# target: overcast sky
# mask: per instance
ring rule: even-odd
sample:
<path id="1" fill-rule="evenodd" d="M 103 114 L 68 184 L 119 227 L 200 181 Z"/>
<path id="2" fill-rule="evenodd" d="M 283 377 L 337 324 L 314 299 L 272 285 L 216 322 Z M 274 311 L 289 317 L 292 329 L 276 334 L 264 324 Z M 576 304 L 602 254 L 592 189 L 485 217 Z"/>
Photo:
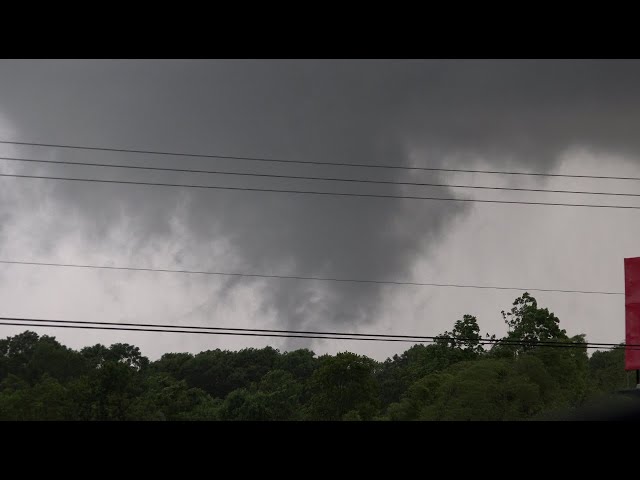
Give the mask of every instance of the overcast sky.
<path id="1" fill-rule="evenodd" d="M 291 61 L 111 61 L 5 61 L 0 61 L 0 140 L 319 161 L 605 175 L 640 175 L 640 61 Z M 640 256 L 640 210 L 631 210 L 314 196 L 240 191 L 205 190 L 0 178 L 0 259 L 272 274 L 624 292 L 623 258 Z M 506 333 L 501 314 L 522 291 L 359 284 L 0 265 L 0 315 L 43 318 L 426 335 L 443 333 L 465 314 L 477 315 L 482 333 Z M 301 175 L 640 193 L 640 182 L 369 169 L 190 158 L 0 145 L 0 156 Z M 0 172 L 216 185 L 555 202 L 634 205 L 633 198 L 337 183 L 28 164 L 0 160 Z M 270 346 L 282 349 L 309 347 L 319 353 L 349 350 L 382 360 L 409 347 L 399 343 L 296 340 L 30 328 L 76 348 L 97 343 L 132 342 L 153 360 L 166 352 Z M 618 342 L 624 339 L 624 296 L 531 292 L 541 304 L 556 313 L 569 334 L 585 333 L 589 341 Z M 0 337 L 19 333 L 24 328 L 2 326 Z"/>

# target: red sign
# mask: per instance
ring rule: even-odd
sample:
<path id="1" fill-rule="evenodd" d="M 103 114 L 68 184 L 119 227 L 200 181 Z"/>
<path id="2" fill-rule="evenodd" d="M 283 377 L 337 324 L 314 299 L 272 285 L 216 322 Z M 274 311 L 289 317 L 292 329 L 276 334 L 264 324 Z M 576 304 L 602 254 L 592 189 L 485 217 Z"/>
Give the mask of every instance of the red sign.
<path id="1" fill-rule="evenodd" d="M 625 370 L 640 370 L 640 257 L 624 259 L 625 275 L 625 303 L 626 325 L 626 336 L 625 343 L 630 346 L 625 349 Z"/>

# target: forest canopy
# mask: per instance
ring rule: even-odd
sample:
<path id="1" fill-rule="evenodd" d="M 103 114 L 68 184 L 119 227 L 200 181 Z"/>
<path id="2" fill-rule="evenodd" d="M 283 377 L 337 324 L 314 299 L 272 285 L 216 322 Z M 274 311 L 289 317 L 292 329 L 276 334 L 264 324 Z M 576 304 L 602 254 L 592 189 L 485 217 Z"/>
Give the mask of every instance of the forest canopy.
<path id="1" fill-rule="evenodd" d="M 135 346 L 119 342 L 108 347 L 100 344 L 76 350 L 65 347 L 52 336 L 27 331 L 0 341 L 0 420 L 459 420 L 521 420 L 538 418 L 547 412 L 578 408 L 595 398 L 630 386 L 631 377 L 624 369 L 624 349 L 597 351 L 588 356 L 584 335 L 569 336 L 553 313 L 538 306 L 536 299 L 526 293 L 515 300 L 509 312 L 502 312 L 509 333 L 503 338 L 481 334 L 476 317 L 467 314 L 455 322 L 451 331 L 444 332 L 431 344 L 417 344 L 382 362 L 350 352 L 318 356 L 308 349 L 281 352 L 270 347 L 232 351 L 216 349 L 196 353 L 168 353 L 152 362 Z M 552 348 L 556 345 L 572 345 L 568 348 Z"/>

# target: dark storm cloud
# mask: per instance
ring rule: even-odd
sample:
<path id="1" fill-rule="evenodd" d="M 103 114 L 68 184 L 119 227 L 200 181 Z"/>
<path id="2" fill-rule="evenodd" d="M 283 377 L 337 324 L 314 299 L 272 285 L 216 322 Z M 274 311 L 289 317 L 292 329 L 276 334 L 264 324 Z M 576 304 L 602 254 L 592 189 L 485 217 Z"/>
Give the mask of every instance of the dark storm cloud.
<path id="1" fill-rule="evenodd" d="M 117 147 L 359 163 L 408 164 L 412 150 L 431 152 L 421 163 L 435 166 L 454 161 L 458 167 L 480 157 L 497 165 L 509 162 L 538 171 L 551 168 L 564 149 L 579 145 L 616 153 L 638 153 L 640 112 L 640 62 L 626 61 L 174 61 L 33 61 L 0 63 L 0 111 L 15 125 L 20 140 Z M 229 266 L 194 256 L 198 245 L 224 238 L 229 241 L 240 260 L 229 264 L 239 270 L 266 273 L 378 279 L 406 279 L 413 261 L 445 230 L 448 222 L 468 208 L 454 203 L 300 196 L 243 192 L 203 192 L 141 187 L 84 185 L 61 182 L 52 186 L 51 196 L 61 215 L 78 214 L 78 230 L 98 242 L 123 215 L 131 217 L 130 236 L 133 250 L 155 239 L 170 236 L 177 205 L 186 199 L 188 207 L 179 213 L 190 234 L 184 253 L 186 265 L 223 270 Z M 273 280 L 265 285 L 263 306 L 289 325 L 365 322 L 374 318 L 379 306 L 379 289 L 373 286 Z M 255 164 L 241 162 L 155 158 L 60 150 L 55 158 L 102 160 L 249 171 L 324 174 L 397 180 L 413 176 L 406 172 Z M 100 172 L 103 177 L 219 184 L 395 193 L 405 192 L 398 188 L 241 179 L 227 177 Z M 82 175 L 97 175 L 90 169 L 57 167 L 38 171 Z M 43 156 L 43 149 L 22 148 L 24 156 Z M 57 231 L 41 241 L 54 249 Z M 427 192 L 445 196 L 446 191 Z"/>

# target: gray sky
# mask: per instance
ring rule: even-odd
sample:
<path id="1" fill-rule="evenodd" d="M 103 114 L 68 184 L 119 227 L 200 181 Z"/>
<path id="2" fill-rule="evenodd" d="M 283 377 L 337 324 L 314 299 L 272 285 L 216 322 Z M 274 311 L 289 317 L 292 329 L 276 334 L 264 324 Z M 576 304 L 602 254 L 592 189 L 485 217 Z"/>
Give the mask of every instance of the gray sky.
<path id="1" fill-rule="evenodd" d="M 636 61 L 142 61 L 4 61 L 0 61 L 0 139 L 34 142 L 355 163 L 511 169 L 538 172 L 640 176 L 640 63 Z M 638 211 L 311 196 L 79 183 L 4 178 L 0 180 L 0 259 L 317 276 L 514 286 L 518 287 L 623 291 L 623 257 L 640 256 Z M 156 273 L 82 270 L 2 265 L 0 271 L 1 315 L 45 318 L 438 335 L 466 313 L 477 315 L 483 333 L 505 333 L 500 311 L 509 308 L 518 291 L 509 291 L 247 279 Z M 2 156 L 305 175 L 569 189 L 639 193 L 637 182 L 536 178 L 242 162 L 1 145 Z M 42 165 L 0 161 L 1 172 L 255 187 L 631 205 L 633 199 L 556 194 L 478 191 L 249 178 Z M 284 349 L 311 347 L 318 353 L 349 350 L 383 359 L 409 346 L 397 343 L 284 340 L 164 334 L 36 329 L 74 347 L 120 341 L 137 344 L 152 359 L 166 352 L 272 345 Z M 617 342 L 624 338 L 624 297 L 532 292 L 542 305 L 554 311 L 570 334 L 585 333 L 590 341 Z M 3 337 L 24 330 L 18 327 L 1 327 Z"/>

